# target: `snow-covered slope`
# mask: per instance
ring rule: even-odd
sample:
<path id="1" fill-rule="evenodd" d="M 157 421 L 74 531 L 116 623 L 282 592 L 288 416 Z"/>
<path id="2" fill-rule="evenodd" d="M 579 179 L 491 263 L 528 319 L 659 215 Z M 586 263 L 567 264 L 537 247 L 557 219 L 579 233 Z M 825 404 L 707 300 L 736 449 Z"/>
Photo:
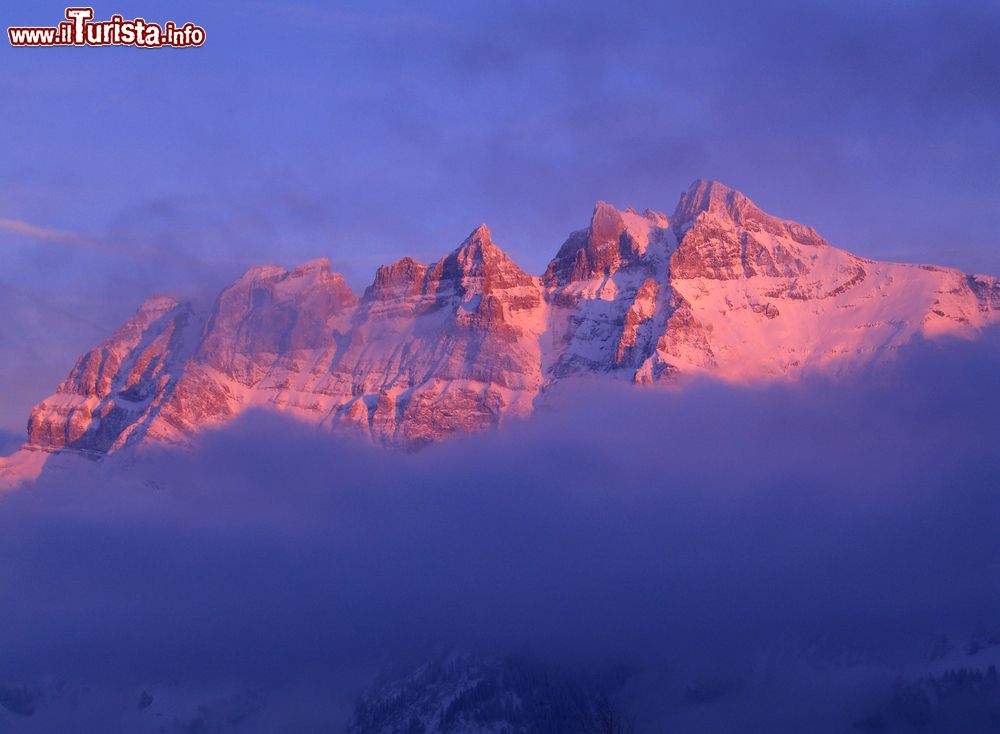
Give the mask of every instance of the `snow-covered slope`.
<path id="1" fill-rule="evenodd" d="M 882 651 L 831 643 L 820 636 L 794 652 L 774 649 L 755 665 L 708 673 L 677 667 L 667 673 L 622 667 L 581 675 L 582 671 L 540 667 L 523 660 L 454 653 L 401 673 L 385 673 L 357 703 L 346 734 L 551 734 L 589 732 L 668 731 L 815 731 L 819 723 L 822 731 L 947 732 L 995 732 L 1000 694 L 996 663 L 1000 657 L 1000 639 L 995 634 L 977 633 L 960 646 L 943 634 L 888 656 Z M 828 688 L 822 711 L 776 713 L 800 694 L 787 678 L 774 672 L 786 665 L 815 688 Z M 760 709 L 770 709 L 778 726 L 763 728 L 761 720 L 739 729 L 734 722 L 759 716 Z M 637 710 L 647 709 L 652 699 L 656 702 L 653 716 L 634 724 Z"/>
<path id="2" fill-rule="evenodd" d="M 619 209 L 599 201 L 588 226 L 570 235 L 540 278 L 524 273 L 493 241 L 485 224 L 475 229 L 459 247 L 435 263 L 425 265 L 408 257 L 379 269 L 372 284 L 359 299 L 324 259 L 288 271 L 275 265 L 253 268 L 221 293 L 209 314 L 165 296 L 153 296 L 106 341 L 81 357 L 65 381 L 31 412 L 24 451 L 0 463 L 0 478 L 29 475 L 39 462 L 24 452 L 70 450 L 100 455 L 146 441 L 184 442 L 202 427 L 222 424 L 251 407 L 268 407 L 334 430 L 358 434 L 385 445 L 415 447 L 453 434 L 502 425 L 506 417 L 528 415 L 542 388 L 568 376 L 601 374 L 645 384 L 702 372 L 735 382 L 793 378 L 810 369 L 837 373 L 887 358 L 915 336 L 970 336 L 1000 318 L 1000 282 L 935 266 L 875 262 L 832 247 L 810 227 L 767 215 L 742 194 L 715 182 L 697 181 L 683 194 L 673 214 Z"/>
<path id="3" fill-rule="evenodd" d="M 574 734 L 581 731 L 596 702 L 620 685 L 623 677 L 620 671 L 584 676 L 511 658 L 500 658 L 464 653 L 452 653 L 399 674 L 385 674 L 357 701 L 346 734 L 449 734 Z"/>

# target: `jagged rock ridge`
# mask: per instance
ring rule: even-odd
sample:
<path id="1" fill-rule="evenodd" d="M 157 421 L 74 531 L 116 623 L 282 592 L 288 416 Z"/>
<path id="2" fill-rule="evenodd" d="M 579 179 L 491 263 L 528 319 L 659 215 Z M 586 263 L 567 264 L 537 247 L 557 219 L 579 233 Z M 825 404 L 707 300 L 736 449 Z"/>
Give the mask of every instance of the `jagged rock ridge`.
<path id="1" fill-rule="evenodd" d="M 494 242 L 485 224 L 475 229 L 458 248 L 435 263 L 424 264 L 407 257 L 378 269 L 372 284 L 359 299 L 324 259 L 288 271 L 277 266 L 254 267 L 220 294 L 209 314 L 164 296 L 154 296 L 104 342 L 80 358 L 66 379 L 30 413 L 26 450 L 75 450 L 100 455 L 146 441 L 185 442 L 202 427 L 222 424 L 252 407 L 269 407 L 334 430 L 361 435 L 388 446 L 416 447 L 454 434 L 502 425 L 508 417 L 528 415 L 544 387 L 569 376 L 601 374 L 647 384 L 684 374 L 706 373 L 732 381 L 790 378 L 809 370 L 839 371 L 887 358 L 916 335 L 931 337 L 946 333 L 970 336 L 1000 318 L 1000 285 L 996 279 L 939 267 L 875 262 L 832 247 L 811 228 L 766 214 L 742 194 L 715 182 L 695 181 L 671 214 L 623 210 L 599 201 L 588 226 L 570 235 L 540 278 L 525 273 Z"/>

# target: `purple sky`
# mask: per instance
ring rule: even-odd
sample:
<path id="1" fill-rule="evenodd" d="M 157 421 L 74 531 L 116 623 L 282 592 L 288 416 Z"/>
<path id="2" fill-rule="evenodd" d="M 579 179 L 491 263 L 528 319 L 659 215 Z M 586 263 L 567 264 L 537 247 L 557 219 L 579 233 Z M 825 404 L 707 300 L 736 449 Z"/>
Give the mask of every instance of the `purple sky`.
<path id="1" fill-rule="evenodd" d="M 359 291 L 379 264 L 407 254 L 430 261 L 451 249 L 481 220 L 522 267 L 539 273 L 570 230 L 583 227 L 595 200 L 671 211 L 681 190 L 696 178 L 716 178 L 746 193 L 768 211 L 814 225 L 834 244 L 870 257 L 937 262 L 979 272 L 1000 273 L 1000 7 L 992 2 L 670 3 L 444 3 L 245 0 L 147 2 L 95 4 L 98 20 L 117 12 L 155 20 L 196 21 L 207 28 L 208 41 L 200 50 L 16 49 L 0 43 L 0 192 L 0 418 L 0 429 L 21 432 L 29 405 L 48 394 L 81 350 L 98 341 L 153 290 L 190 294 L 224 283 L 250 265 L 270 260 L 287 265 L 325 254 Z M 48 25 L 61 19 L 65 2 L 7 0 L 2 25 Z"/>

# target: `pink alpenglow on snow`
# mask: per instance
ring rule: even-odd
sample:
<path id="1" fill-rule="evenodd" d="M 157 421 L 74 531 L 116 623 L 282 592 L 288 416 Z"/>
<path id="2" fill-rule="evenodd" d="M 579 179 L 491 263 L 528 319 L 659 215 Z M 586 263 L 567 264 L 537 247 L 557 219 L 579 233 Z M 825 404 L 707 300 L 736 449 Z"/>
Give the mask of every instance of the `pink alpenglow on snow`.
<path id="1" fill-rule="evenodd" d="M 740 382 L 792 379 L 811 371 L 835 375 L 887 360 L 914 338 L 949 334 L 972 339 L 982 327 L 1000 321 L 1000 282 L 938 266 L 876 262 L 830 246 L 813 228 L 767 214 L 742 194 L 715 182 L 697 181 L 683 194 L 672 215 L 596 204 L 589 226 L 570 234 L 540 278 L 524 272 L 494 242 L 485 224 L 476 228 L 459 247 L 435 263 L 424 264 L 407 257 L 378 269 L 373 284 L 358 298 L 325 260 L 314 260 L 290 271 L 277 266 L 254 267 L 222 292 L 209 312 L 161 295 L 149 298 L 123 326 L 79 359 L 65 380 L 31 411 L 25 448 L 0 463 L 0 480 L 36 475 L 46 453 L 72 451 L 100 456 L 147 442 L 186 443 L 203 427 L 223 425 L 250 408 L 269 408 L 335 431 L 364 436 L 388 447 L 416 447 L 457 434 L 501 426 L 508 417 L 529 415 L 543 390 L 564 378 L 599 375 L 642 384 L 673 383 L 697 373 Z"/>

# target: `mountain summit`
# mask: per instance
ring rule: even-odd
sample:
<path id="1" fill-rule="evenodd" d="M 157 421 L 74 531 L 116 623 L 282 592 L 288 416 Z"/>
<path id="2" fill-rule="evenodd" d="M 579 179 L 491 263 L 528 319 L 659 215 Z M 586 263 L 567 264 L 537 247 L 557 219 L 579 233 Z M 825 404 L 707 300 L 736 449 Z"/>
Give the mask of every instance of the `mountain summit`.
<path id="1" fill-rule="evenodd" d="M 372 284 L 359 299 L 325 260 L 314 260 L 290 271 L 273 265 L 253 268 L 224 290 L 207 313 L 163 295 L 151 297 L 124 325 L 80 359 L 54 393 L 31 410 L 24 452 L 75 451 L 101 455 L 150 440 L 183 444 L 201 428 L 224 423 L 251 407 L 267 407 L 334 430 L 359 434 L 389 446 L 416 447 L 451 435 L 501 425 L 508 416 L 528 416 L 542 388 L 569 376 L 598 374 L 645 384 L 701 372 L 732 381 L 787 379 L 811 370 L 837 373 L 887 358 L 915 336 L 972 335 L 1000 318 L 1000 285 L 996 279 L 939 267 L 876 262 L 830 246 L 813 228 L 766 214 L 744 195 L 717 182 L 697 181 L 681 197 L 672 216 L 596 203 L 589 225 L 569 235 L 540 278 L 524 272 L 495 244 L 487 227 L 481 224 L 452 252 L 431 265 L 407 257 L 378 269 Z"/>

